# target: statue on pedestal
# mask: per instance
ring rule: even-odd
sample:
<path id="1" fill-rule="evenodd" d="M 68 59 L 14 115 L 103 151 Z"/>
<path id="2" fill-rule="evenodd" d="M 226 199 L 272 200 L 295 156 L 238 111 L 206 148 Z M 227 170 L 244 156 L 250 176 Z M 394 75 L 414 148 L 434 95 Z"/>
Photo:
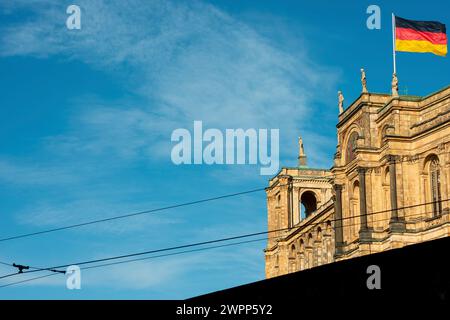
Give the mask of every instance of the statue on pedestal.
<path id="1" fill-rule="evenodd" d="M 364 69 L 362 67 L 361 69 L 361 75 L 362 91 L 363 93 L 367 93 L 368 92 L 367 87 L 366 74 Z"/>
<path id="2" fill-rule="evenodd" d="M 392 96 L 397 97 L 399 96 L 398 91 L 398 79 L 396 75 L 396 73 L 393 73 L 391 88 L 392 86 Z"/>
<path id="3" fill-rule="evenodd" d="M 301 137 L 299 135 L 298 142 L 299 146 L 299 150 L 298 163 L 299 167 L 305 168 L 307 166 L 307 162 L 306 160 L 307 158 L 304 150 L 303 141 Z"/>
<path id="4" fill-rule="evenodd" d="M 338 91 L 338 98 L 339 114 L 341 114 L 344 110 L 343 105 L 344 101 L 344 97 L 341 91 Z"/>

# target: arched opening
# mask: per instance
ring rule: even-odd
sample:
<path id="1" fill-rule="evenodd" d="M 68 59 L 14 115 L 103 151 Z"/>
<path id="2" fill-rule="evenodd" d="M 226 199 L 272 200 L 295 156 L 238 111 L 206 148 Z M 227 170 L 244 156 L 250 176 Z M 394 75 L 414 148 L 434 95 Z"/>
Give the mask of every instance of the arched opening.
<path id="1" fill-rule="evenodd" d="M 326 230 L 327 234 L 331 234 L 332 226 L 331 222 L 332 221 L 328 220 L 326 222 Z"/>
<path id="2" fill-rule="evenodd" d="M 322 231 L 321 227 L 318 227 L 316 232 L 315 251 L 315 266 L 321 265 L 323 263 L 322 258 L 323 250 L 322 235 Z"/>
<path id="3" fill-rule="evenodd" d="M 328 220 L 326 223 L 326 227 L 325 232 L 327 236 L 324 245 L 326 250 L 324 255 L 325 259 L 324 257 L 326 263 L 331 263 L 333 258 L 334 253 L 333 246 L 333 238 L 331 221 Z"/>
<path id="4" fill-rule="evenodd" d="M 299 269 L 301 270 L 305 269 L 305 261 L 304 244 L 304 240 L 302 239 L 300 239 L 299 244 Z"/>
<path id="5" fill-rule="evenodd" d="M 442 213 L 441 192 L 441 186 L 440 182 L 441 176 L 439 161 L 438 156 L 434 155 L 429 158 L 429 166 L 428 171 L 430 182 L 430 190 L 431 200 L 433 208 L 433 215 L 436 216 L 440 215 Z"/>
<path id="6" fill-rule="evenodd" d="M 387 166 L 384 171 L 384 173 L 382 182 L 382 186 L 383 198 L 381 211 L 385 211 L 375 216 L 374 221 L 376 226 L 380 228 L 385 228 L 388 224 L 389 218 L 391 215 L 391 201 L 390 196 L 391 192 L 390 183 L 390 175 L 389 166 Z"/>
<path id="7" fill-rule="evenodd" d="M 308 234 L 307 242 L 308 248 L 307 247 L 306 258 L 306 267 L 309 268 L 313 267 L 313 237 L 311 233 Z"/>
<path id="8" fill-rule="evenodd" d="M 307 217 L 317 209 L 317 201 L 316 197 L 314 193 L 310 191 L 306 191 L 301 195 L 300 204 L 299 202 L 300 210 L 300 218 L 301 220 L 306 218 Z"/>
<path id="9" fill-rule="evenodd" d="M 347 142 L 346 151 L 346 157 L 345 159 L 347 164 L 356 158 L 355 148 L 357 147 L 357 141 L 359 137 L 359 136 L 358 132 L 355 131 L 351 133 Z"/>
<path id="10" fill-rule="evenodd" d="M 290 248 L 289 257 L 289 262 L 288 268 L 289 268 L 288 272 L 291 273 L 291 272 L 295 272 L 297 267 L 296 266 L 296 248 L 294 244 L 292 244 Z"/>
<path id="11" fill-rule="evenodd" d="M 358 237 L 359 228 L 360 214 L 361 216 L 360 209 L 360 190 L 359 181 L 355 181 L 353 184 L 352 193 L 350 201 L 351 215 L 347 221 L 343 220 L 343 226 L 347 225 L 350 232 L 350 237 L 349 241 L 353 241 L 354 239 Z"/>
<path id="12" fill-rule="evenodd" d="M 320 226 L 317 228 L 316 235 L 317 233 L 317 237 L 316 237 L 318 241 L 321 241 L 322 239 L 322 228 Z"/>

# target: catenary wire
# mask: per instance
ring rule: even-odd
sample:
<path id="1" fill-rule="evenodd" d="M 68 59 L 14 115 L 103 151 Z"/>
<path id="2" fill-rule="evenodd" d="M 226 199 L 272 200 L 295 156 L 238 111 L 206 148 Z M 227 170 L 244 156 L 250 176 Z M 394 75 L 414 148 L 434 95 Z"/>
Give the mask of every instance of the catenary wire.
<path id="1" fill-rule="evenodd" d="M 40 235 L 54 232 L 66 230 L 81 227 L 98 223 L 100 223 L 137 216 L 147 214 L 154 213 L 171 209 L 217 200 L 252 193 L 263 191 L 270 188 L 270 187 L 259 188 L 251 190 L 240 192 L 209 198 L 194 201 L 172 205 L 164 207 L 147 210 L 128 214 L 120 215 L 102 219 L 94 220 L 76 224 L 68 225 L 64 226 L 40 231 L 29 233 L 0 238 L 0 242 L 10 241 L 12 240 Z M 411 159 L 407 158 L 392 160 L 396 163 L 416 161 L 422 159 L 426 159 L 429 155 L 422 157 L 415 157 Z M 398 157 L 400 156 L 405 157 L 413 157 L 409 155 L 395 155 Z"/>
<path id="2" fill-rule="evenodd" d="M 237 242 L 229 244 L 212 246 L 198 249 L 194 249 L 177 252 L 173 253 L 163 254 L 160 255 L 141 258 L 132 259 L 121 261 L 103 264 L 85 267 L 81 270 L 86 270 L 104 267 L 121 264 L 129 263 L 137 261 L 148 260 L 163 257 L 170 256 L 201 251 L 230 246 L 231 246 L 267 240 L 280 239 L 284 236 L 279 236 L 277 237 L 267 237 L 263 238 L 244 241 Z M 40 276 L 6 284 L 0 286 L 0 288 L 8 287 L 14 285 L 32 281 L 56 275 L 59 273 L 52 273 L 46 275 Z M 424 212 L 412 215 L 409 215 L 409 217 L 418 216 L 422 216 L 431 212 Z M 377 222 L 390 220 L 390 217 L 382 219 L 372 220 L 372 222 Z M 345 227 L 360 225 L 360 223 L 346 224 Z M 47 269 L 42 269 L 38 271 L 44 271 Z M 323 221 L 320 223 L 325 223 L 328 221 Z"/>
<path id="3" fill-rule="evenodd" d="M 323 221 L 316 223 L 312 223 L 293 227 L 248 234 L 225 238 L 195 243 L 174 247 L 159 249 L 148 251 L 112 257 L 81 262 L 68 264 L 49 268 L 41 268 L 33 270 L 23 272 L 20 274 L 32 273 L 42 271 L 51 271 L 55 272 L 56 269 L 64 268 L 73 265 L 83 265 L 96 263 L 100 262 L 116 260 L 131 257 L 161 252 L 174 250 L 208 244 L 239 239 L 246 237 L 248 237 L 276 232 L 309 227 L 321 224 L 330 222 L 331 221 L 344 220 L 363 216 L 361 215 L 355 215 L 355 216 L 340 218 L 342 219 L 335 219 Z M 385 212 L 402 210 L 402 209 L 420 206 L 432 204 L 438 201 L 432 201 L 434 202 L 423 203 L 410 206 L 400 207 L 396 209 L 392 209 L 374 212 L 365 215 L 372 215 L 381 213 Z M 437 202 L 442 202 L 450 200 L 450 199 L 444 199 Z M 423 216 L 423 213 L 419 214 Z M 8 277 L 13 275 L 7 275 Z"/>
<path id="4" fill-rule="evenodd" d="M 167 206 L 148 210 L 142 211 L 121 215 L 111 217 L 102 219 L 94 220 L 76 224 L 68 225 L 51 229 L 44 230 L 35 232 L 0 238 L 0 242 L 2 242 L 44 234 L 59 231 L 81 227 L 89 225 L 111 221 L 121 219 L 163 211 L 176 208 L 218 200 L 232 197 L 258 192 L 263 191 L 267 188 L 260 188 L 251 190 L 214 197 L 188 202 Z"/>
<path id="5" fill-rule="evenodd" d="M 266 237 L 264 238 L 236 242 L 228 244 L 211 246 L 203 248 L 187 250 L 173 253 L 170 253 L 153 256 L 141 258 L 132 259 L 121 261 L 103 264 L 85 267 L 81 270 L 86 270 L 99 268 L 116 265 L 134 262 L 164 257 L 177 255 L 208 250 L 244 244 L 262 241 L 269 239 Z M 0 288 L 11 286 L 13 285 L 40 279 L 59 274 L 57 273 L 52 273 L 46 275 L 27 279 L 2 285 L 0 285 Z M 18 275 L 17 273 L 13 275 Z"/>

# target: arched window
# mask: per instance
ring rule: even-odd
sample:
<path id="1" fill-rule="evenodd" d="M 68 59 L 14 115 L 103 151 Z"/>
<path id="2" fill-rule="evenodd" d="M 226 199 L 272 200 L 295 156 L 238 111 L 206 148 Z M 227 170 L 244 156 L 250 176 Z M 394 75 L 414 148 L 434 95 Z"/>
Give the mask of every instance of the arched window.
<path id="1" fill-rule="evenodd" d="M 306 191 L 301 195 L 300 204 L 299 202 L 300 210 L 300 220 L 304 219 L 317 209 L 317 201 L 316 197 L 314 193 L 310 191 Z"/>
<path id="2" fill-rule="evenodd" d="M 381 215 L 376 216 L 374 220 L 374 224 L 378 227 L 386 227 L 389 222 L 389 218 L 392 214 L 390 210 L 391 210 L 391 201 L 390 196 L 391 192 L 390 183 L 390 175 L 389 166 L 387 166 L 384 171 L 383 179 L 382 184 L 382 193 L 383 191 L 382 197 L 383 201 L 382 202 L 382 206 L 381 210 L 385 211 L 379 214 Z"/>
<path id="3" fill-rule="evenodd" d="M 299 269 L 301 270 L 305 269 L 305 262 L 304 245 L 304 240 L 302 239 L 300 239 L 299 246 Z"/>
<path id="4" fill-rule="evenodd" d="M 318 241 L 321 241 L 322 239 L 322 228 L 320 226 L 317 228 L 316 235 L 317 233 L 317 237 L 316 237 Z"/>
<path id="5" fill-rule="evenodd" d="M 437 156 L 433 156 L 430 160 L 429 173 L 430 179 L 430 183 L 431 199 L 433 203 L 433 215 L 436 216 L 442 213 L 441 193 L 440 184 L 440 171 L 439 160 Z"/>
<path id="6" fill-rule="evenodd" d="M 349 241 L 353 241 L 358 235 L 359 230 L 360 214 L 361 216 L 360 207 L 360 188 L 359 181 L 355 181 L 353 184 L 352 193 L 350 203 L 351 213 L 350 211 L 351 217 L 345 221 L 344 219 L 343 224 L 345 228 L 347 224 L 350 233 L 350 237 Z"/>
<path id="7" fill-rule="evenodd" d="M 347 143 L 346 152 L 346 163 L 348 163 L 355 159 L 356 157 L 354 150 L 356 148 L 357 144 L 357 140 L 359 136 L 357 132 L 353 132 L 350 136 Z"/>
<path id="8" fill-rule="evenodd" d="M 307 241 L 308 249 L 306 253 L 306 268 L 312 268 L 313 266 L 314 261 L 313 260 L 313 237 L 311 233 L 309 233 L 308 236 Z"/>
<path id="9" fill-rule="evenodd" d="M 333 238 L 331 221 L 328 220 L 326 223 L 326 228 L 325 232 L 327 235 L 326 241 L 324 245 L 325 245 L 325 255 L 324 253 L 325 258 L 325 262 L 328 263 L 332 262 L 333 258 L 334 251 L 332 247 L 333 245 L 332 240 L 333 242 Z"/>
<path id="10" fill-rule="evenodd" d="M 291 247 L 291 255 L 294 256 L 295 256 L 296 248 L 294 244 L 292 244 Z"/>
<path id="11" fill-rule="evenodd" d="M 317 266 L 323 264 L 322 254 L 323 254 L 322 232 L 322 229 L 319 227 L 318 226 L 316 233 L 315 253 L 315 266 Z"/>
<path id="12" fill-rule="evenodd" d="M 297 271 L 296 258 L 296 248 L 294 244 L 292 244 L 290 249 L 289 256 L 288 267 L 288 271 L 289 273 Z"/>

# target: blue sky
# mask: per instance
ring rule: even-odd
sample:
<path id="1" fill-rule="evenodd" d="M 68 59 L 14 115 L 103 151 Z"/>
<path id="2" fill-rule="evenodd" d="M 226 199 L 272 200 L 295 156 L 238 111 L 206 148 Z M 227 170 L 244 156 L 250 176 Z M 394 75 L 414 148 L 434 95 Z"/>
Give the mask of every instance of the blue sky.
<path id="1" fill-rule="evenodd" d="M 336 147 L 337 91 L 342 89 L 348 105 L 360 92 L 360 67 L 366 68 L 369 92 L 389 92 L 392 69 L 391 11 L 407 19 L 438 20 L 448 25 L 449 1 L 320 1 L 99 1 L 6 0 L 0 3 L 0 230 L 0 238 L 96 219 L 267 186 L 268 177 L 259 175 L 259 167 L 254 165 L 174 165 L 170 158 L 172 130 L 179 128 L 192 130 L 193 120 L 202 120 L 205 128 L 280 128 L 281 166 L 296 165 L 298 135 L 302 134 L 310 166 L 330 168 Z M 253 194 L 92 226 L 0 243 L 0 261 L 23 263 L 35 266 L 51 266 L 266 230 L 265 193 Z M 163 299 L 184 298 L 258 280 L 264 279 L 264 241 L 251 244 L 86 271 L 82 273 L 82 290 L 66 290 L 64 278 L 58 276 L 0 289 L 0 298 Z M 449 59 L 427 54 L 398 53 L 397 68 L 401 93 L 425 95 L 448 85 Z M 82 30 L 66 30 L 66 7 L 74 2 L 82 9 Z M 382 20 L 381 30 L 368 30 L 366 8 L 371 4 L 380 5 Z M 0 265 L 0 274 L 11 273 L 10 269 Z"/>

